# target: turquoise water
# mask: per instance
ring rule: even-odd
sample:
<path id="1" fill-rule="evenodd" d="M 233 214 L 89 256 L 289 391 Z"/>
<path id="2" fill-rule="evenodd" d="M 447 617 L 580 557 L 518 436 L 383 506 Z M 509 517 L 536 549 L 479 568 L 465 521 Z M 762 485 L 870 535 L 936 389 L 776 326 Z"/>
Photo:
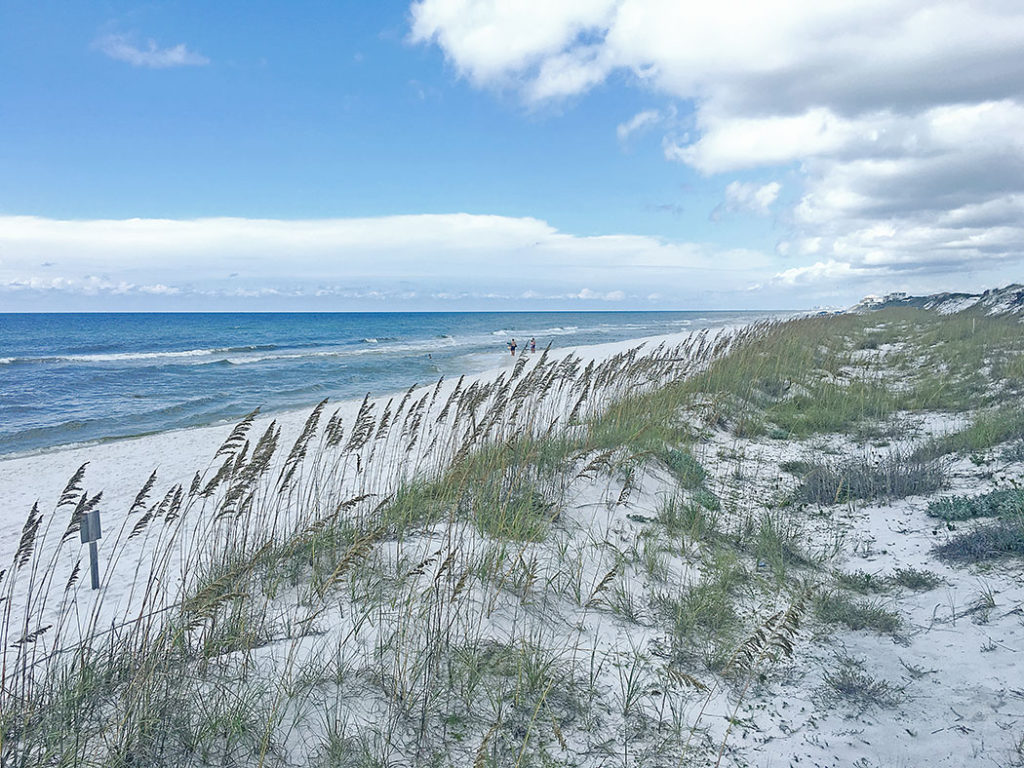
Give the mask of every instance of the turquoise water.
<path id="1" fill-rule="evenodd" d="M 384 394 L 449 376 L 494 368 L 509 355 L 505 343 L 514 335 L 523 351 L 531 335 L 537 339 L 538 352 L 549 343 L 555 348 L 591 344 L 747 322 L 766 313 L 716 312 L 548 312 L 536 313 L 124 314 L 0 314 L 0 455 L 233 420 L 258 406 L 269 412 L 309 406 L 327 397 L 338 399 Z"/>

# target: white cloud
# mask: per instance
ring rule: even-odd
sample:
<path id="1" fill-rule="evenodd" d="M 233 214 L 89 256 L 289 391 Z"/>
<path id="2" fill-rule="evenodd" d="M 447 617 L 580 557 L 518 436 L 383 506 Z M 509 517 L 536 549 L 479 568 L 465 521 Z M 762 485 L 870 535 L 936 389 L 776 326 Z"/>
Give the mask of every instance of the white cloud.
<path id="1" fill-rule="evenodd" d="M 772 205 L 778 198 L 781 186 L 778 182 L 771 182 L 763 185 L 747 182 L 732 181 L 725 189 L 725 207 L 731 211 L 747 210 L 763 215 L 768 213 Z"/>
<path id="2" fill-rule="evenodd" d="M 164 68 L 187 66 L 204 66 L 210 63 L 209 58 L 190 49 L 183 43 L 161 49 L 153 39 L 148 40 L 145 47 L 138 47 L 130 37 L 120 34 L 110 34 L 98 38 L 92 46 L 112 59 L 125 62 L 137 67 Z"/>
<path id="3" fill-rule="evenodd" d="M 664 150 L 667 158 L 686 163 L 705 173 L 713 173 L 764 166 L 775 166 L 814 156 L 836 154 L 856 140 L 878 134 L 862 120 L 857 122 L 842 119 L 827 109 L 818 107 L 797 115 L 750 117 L 720 116 L 703 112 L 700 119 L 701 139 L 686 145 L 667 143 Z"/>
<path id="4" fill-rule="evenodd" d="M 175 295 L 180 293 L 179 289 L 160 284 L 150 285 L 137 285 L 123 280 L 115 281 L 95 275 L 87 275 L 80 277 L 50 277 L 30 276 L 0 280 L 0 291 L 11 291 L 15 292 L 28 291 L 39 293 L 59 292 L 92 296 L 104 294 L 123 295 L 136 293 L 154 295 Z"/>
<path id="5" fill-rule="evenodd" d="M 854 0 L 837 4 L 815 0 L 719 0 L 713 3 L 684 3 L 677 0 L 595 0 L 555 4 L 541 0 L 419 0 L 412 5 L 412 40 L 438 44 L 459 73 L 478 86 L 515 89 L 530 103 L 582 94 L 618 72 L 624 82 L 693 104 L 694 118 L 686 137 L 666 136 L 664 155 L 705 174 L 776 168 L 797 174 L 805 190 L 792 212 L 792 241 L 778 250 L 791 259 L 815 259 L 778 271 L 778 282 L 871 280 L 888 275 L 948 275 L 958 270 L 1010 275 L 1024 255 L 1024 4 L 1007 0 Z M 742 185 L 727 193 L 733 207 L 764 211 L 776 201 L 778 191 Z M 618 126 L 620 139 L 654 122 L 652 109 Z"/>
<path id="6" fill-rule="evenodd" d="M 588 288 L 584 288 L 577 292 L 567 295 L 563 298 L 586 300 L 615 301 L 621 301 L 626 298 L 626 294 L 622 290 L 617 290 L 604 293 L 592 290 Z"/>
<path id="7" fill-rule="evenodd" d="M 949 286 L 928 281 L 928 274 L 956 274 L 957 287 L 981 288 L 1012 280 L 1014 265 L 997 254 L 1022 232 L 999 225 L 956 241 L 925 227 L 903 236 L 901 249 L 926 255 L 928 273 L 915 255 L 896 258 L 886 249 L 895 229 L 879 225 L 841 239 L 793 239 L 790 252 L 815 263 L 779 270 L 777 255 L 631 234 L 585 236 L 564 232 L 539 219 L 459 214 L 347 219 L 293 220 L 217 218 L 187 220 L 147 219 L 74 221 L 0 215 L 0 305 L 14 309 L 119 308 L 346 308 L 387 306 L 414 308 L 465 308 L 592 305 L 642 308 L 657 305 L 676 308 L 803 307 L 822 302 L 853 302 L 864 293 L 889 291 L 896 280 L 901 289 L 938 290 Z M 1024 205 L 1024 197 L 988 208 L 964 209 L 959 217 L 975 222 L 1013 217 Z M 977 260 L 969 276 L 957 265 L 964 257 Z M 747 290 L 752 285 L 764 286 L 754 299 Z"/>
<path id="8" fill-rule="evenodd" d="M 139 292 L 154 295 L 175 295 L 180 293 L 180 289 L 161 284 L 155 284 L 153 285 L 145 285 L 138 288 Z"/>
<path id="9" fill-rule="evenodd" d="M 750 272 L 770 277 L 770 258 L 752 250 L 719 250 L 698 243 L 674 242 L 642 235 L 579 236 L 561 231 L 538 219 L 462 214 L 342 219 L 292 220 L 217 218 L 189 220 L 148 219 L 71 221 L 24 216 L 0 216 L 0 291 L 163 297 L 208 296 L 258 297 L 263 295 L 409 299 L 409 282 L 422 286 L 422 295 L 443 300 L 490 296 L 511 300 L 622 302 L 658 289 L 669 302 L 710 287 L 726 288 L 735 277 Z M 60 264 L 60 275 L 40 265 L 46 261 Z"/>
<path id="10" fill-rule="evenodd" d="M 557 54 L 572 43 L 581 33 L 605 27 L 616 4 L 615 0 L 591 0 L 587 2 L 562 3 L 544 0 L 432 0 L 413 4 L 411 8 L 412 21 L 411 36 L 414 41 L 435 41 L 443 48 L 461 72 L 478 84 L 488 84 L 524 67 L 544 63 L 550 67 L 549 76 L 555 80 L 562 79 L 569 68 L 566 62 L 559 64 Z M 577 89 L 589 85 L 586 79 L 574 78 Z M 552 85 L 544 85 L 542 90 L 552 92 L 559 90 Z"/>
<path id="11" fill-rule="evenodd" d="M 779 273 L 774 279 L 779 283 L 789 285 L 799 285 L 818 282 L 823 280 L 832 281 L 854 277 L 858 276 L 853 267 L 847 263 L 831 260 L 827 262 L 817 262 L 810 266 L 792 268 Z"/>
<path id="12" fill-rule="evenodd" d="M 288 306 L 344 308 L 358 306 L 432 307 L 449 306 L 566 306 L 584 302 L 594 305 L 692 307 L 799 307 L 824 302 L 852 302 L 863 294 L 902 290 L 941 290 L 950 286 L 930 279 L 930 275 L 955 275 L 956 288 L 983 288 L 1015 279 L 1015 263 L 1000 255 L 1024 233 L 1011 225 L 979 225 L 1016 217 L 1024 206 L 1024 196 L 992 206 L 960 209 L 944 230 L 922 227 L 903 232 L 890 225 L 876 224 L 819 241 L 798 238 L 787 244 L 791 259 L 807 259 L 779 271 L 777 255 L 627 234 L 594 237 L 568 233 L 538 219 L 458 214 L 300 220 L 222 218 L 192 219 L 59 220 L 28 216 L 0 216 L 0 305 L 33 309 L 78 307 L 203 308 Z M 748 288 L 763 286 L 753 300 Z"/>
<path id="13" fill-rule="evenodd" d="M 640 112 L 628 121 L 618 125 L 617 130 L 617 135 L 619 140 L 624 142 L 634 133 L 652 126 L 661 121 L 662 117 L 660 111 L 656 110 L 646 110 Z"/>

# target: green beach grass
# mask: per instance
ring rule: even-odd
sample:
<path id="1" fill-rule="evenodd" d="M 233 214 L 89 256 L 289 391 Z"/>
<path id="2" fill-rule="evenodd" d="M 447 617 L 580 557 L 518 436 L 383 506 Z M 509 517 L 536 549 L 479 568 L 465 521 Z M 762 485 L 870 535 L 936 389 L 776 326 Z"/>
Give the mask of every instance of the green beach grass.
<path id="1" fill-rule="evenodd" d="M 947 461 L 1020 439 L 1024 336 L 1017 318 L 896 309 L 762 324 L 727 335 L 698 334 L 679 347 L 633 350 L 593 363 L 547 355 L 488 380 L 427 388 L 381 408 L 367 400 L 347 425 L 322 402 L 289 446 L 273 424 L 255 429 L 256 415 L 243 421 L 189 486 L 142 487 L 108 555 L 139 560 L 131 605 L 113 618 L 88 604 L 80 559 L 69 558 L 83 514 L 96 500 L 77 473 L 50 509 L 30 513 L 2 587 L 3 692 L 0 696 L 0 756 L 4 766 L 317 765 L 525 765 L 601 764 L 719 764 L 730 752 L 741 704 L 802 648 L 801 626 L 899 635 L 905 622 L 887 603 L 890 590 L 933 590 L 941 580 L 929 571 L 907 569 L 883 576 L 837 571 L 828 542 L 808 538 L 808 527 L 831 508 L 935 494 L 947 485 Z M 853 454 L 789 462 L 794 476 L 745 495 L 748 444 L 779 451 L 819 438 L 840 436 L 851 446 L 897 439 L 897 418 L 910 413 L 965 417 L 970 426 L 873 459 Z M 998 548 L 1000 556 L 1020 555 L 1018 519 L 1001 507 L 995 521 L 941 553 L 949 561 Z M 850 662 L 826 679 L 832 696 L 895 707 L 901 693 Z M 933 514 L 953 521 L 990 514 L 984 500 L 935 505 Z"/>

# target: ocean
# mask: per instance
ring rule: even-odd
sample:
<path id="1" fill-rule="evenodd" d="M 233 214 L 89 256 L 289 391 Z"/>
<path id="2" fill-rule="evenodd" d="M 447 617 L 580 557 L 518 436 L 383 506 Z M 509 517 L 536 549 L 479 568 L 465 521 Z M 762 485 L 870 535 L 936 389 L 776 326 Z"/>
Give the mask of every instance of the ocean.
<path id="1" fill-rule="evenodd" d="M 585 312 L 475 313 L 178 313 L 144 314 L 0 314 L 0 456 L 236 420 L 258 406 L 265 413 L 308 407 L 327 397 L 333 400 L 384 394 L 447 377 L 498 367 L 510 356 L 505 343 L 515 336 L 522 354 L 531 336 L 536 338 L 538 355 L 549 342 L 553 348 L 594 344 L 745 323 L 771 314 L 762 312 Z"/>

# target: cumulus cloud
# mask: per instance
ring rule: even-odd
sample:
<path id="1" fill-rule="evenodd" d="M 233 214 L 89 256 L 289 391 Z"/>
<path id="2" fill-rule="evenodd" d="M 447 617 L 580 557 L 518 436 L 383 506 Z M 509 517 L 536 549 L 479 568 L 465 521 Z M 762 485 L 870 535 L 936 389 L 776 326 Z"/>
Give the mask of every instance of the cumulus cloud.
<path id="1" fill-rule="evenodd" d="M 144 47 L 137 46 L 130 37 L 120 34 L 110 34 L 98 38 L 92 46 L 114 60 L 125 62 L 137 67 L 159 68 L 168 68 L 186 66 L 204 66 L 210 63 L 209 58 L 197 52 L 191 50 L 183 43 L 161 49 L 153 39 L 149 39 Z"/>
<path id="2" fill-rule="evenodd" d="M 863 0 L 833 4 L 816 0 L 719 0 L 713 3 L 682 3 L 677 0 L 587 0 L 569 4 L 533 0 L 510 3 L 487 0 L 419 0 L 411 5 L 411 39 L 440 46 L 459 74 L 479 86 L 516 89 L 528 103 L 582 94 L 616 73 L 624 73 L 623 82 L 693 104 L 693 125 L 684 138 L 665 136 L 664 155 L 705 175 L 777 168 L 795 172 L 805 187 L 792 212 L 792 236 L 778 251 L 805 263 L 777 270 L 777 283 L 895 279 L 1020 266 L 1024 249 L 1024 19 L 1024 4 L 1000 0 Z M 778 192 L 739 181 L 725 204 L 762 211 L 775 202 Z M 643 113 L 617 127 L 621 138 L 652 123 L 654 116 Z"/>
<path id="3" fill-rule="evenodd" d="M 588 77 L 570 77 L 569 72 L 580 67 L 571 62 L 582 62 L 587 56 L 586 46 L 579 45 L 579 36 L 587 31 L 605 28 L 611 19 L 617 3 L 613 0 L 592 0 L 588 2 L 560 3 L 547 0 L 518 0 L 514 3 L 472 0 L 438 0 L 434 2 L 419 2 L 412 5 L 412 39 L 419 41 L 436 41 L 461 72 L 479 85 L 488 85 L 529 67 L 541 66 L 546 68 L 545 83 L 538 88 L 545 92 L 555 92 L 574 81 L 576 89 L 587 86 Z"/>

